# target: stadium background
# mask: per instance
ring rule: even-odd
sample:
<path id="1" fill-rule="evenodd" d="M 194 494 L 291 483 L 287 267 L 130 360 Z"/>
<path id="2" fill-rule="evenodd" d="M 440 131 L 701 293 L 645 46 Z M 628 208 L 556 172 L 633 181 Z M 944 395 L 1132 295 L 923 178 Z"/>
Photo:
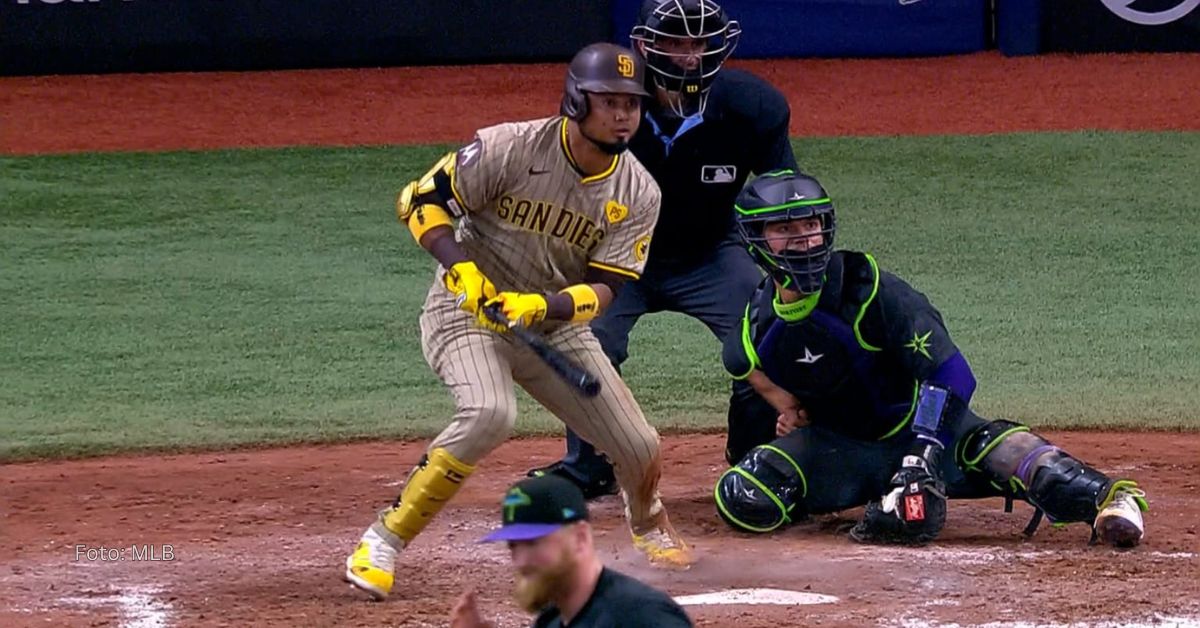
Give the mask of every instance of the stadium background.
<path id="1" fill-rule="evenodd" d="M 507 599 L 503 553 L 477 550 L 470 540 L 491 524 L 495 494 L 532 461 L 558 455 L 557 439 L 524 438 L 507 444 L 410 555 L 426 569 L 408 577 L 408 592 L 384 606 L 363 605 L 336 582 L 337 562 L 364 516 L 389 497 L 420 443 L 443 424 L 450 401 L 418 355 L 415 318 L 432 266 L 392 220 L 394 188 L 481 125 L 554 112 L 564 61 L 581 44 L 626 33 L 634 3 L 620 2 L 412 2 L 151 2 L 147 0 L 4 0 L 0 7 L 0 97 L 0 319 L 0 435 L 3 462 L 0 615 L 6 626 L 38 623 L 154 625 L 235 623 L 251 614 L 266 623 L 438 625 L 455 593 L 473 582 L 505 626 L 521 623 Z M 748 585 L 803 589 L 840 596 L 839 604 L 792 609 L 694 607 L 704 625 L 780 625 L 801 616 L 833 625 L 1012 622 L 1196 622 L 1200 564 L 1194 492 L 1200 470 L 1197 239 L 1200 56 L 1194 53 L 1200 10 L 1161 27 L 1122 21 L 1101 2 L 727 2 L 747 31 L 734 62 L 769 78 L 789 94 L 797 158 L 838 196 L 843 245 L 871 250 L 933 297 L 981 378 L 980 411 L 1057 430 L 1053 436 L 1085 457 L 1144 479 L 1153 497 L 1147 546 L 1129 555 L 1085 548 L 1086 531 L 1046 529 L 1027 544 L 1017 536 L 1028 509 L 1004 516 L 997 504 L 955 505 L 945 544 L 924 554 L 852 548 L 835 533 L 853 511 L 767 540 L 734 536 L 715 520 L 708 491 L 719 470 L 724 385 L 712 340 L 696 323 L 668 315 L 651 318 L 635 333 L 628 380 L 654 422 L 667 433 L 667 496 L 708 560 L 681 579 L 644 571 L 624 549 L 616 505 L 601 504 L 602 543 L 614 563 L 681 594 Z M 176 560 L 151 563 L 78 561 L 71 547 L 170 543 Z M 523 397 L 522 433 L 554 432 L 556 425 Z M 1134 11 L 1167 12 L 1179 1 L 1138 0 Z M 1096 592 L 1083 598 L 1063 592 L 1082 576 Z M 260 450 L 265 444 L 373 442 Z M 1108 50 L 1161 54 L 1060 54 Z M 913 597 L 945 602 L 914 607 Z"/>

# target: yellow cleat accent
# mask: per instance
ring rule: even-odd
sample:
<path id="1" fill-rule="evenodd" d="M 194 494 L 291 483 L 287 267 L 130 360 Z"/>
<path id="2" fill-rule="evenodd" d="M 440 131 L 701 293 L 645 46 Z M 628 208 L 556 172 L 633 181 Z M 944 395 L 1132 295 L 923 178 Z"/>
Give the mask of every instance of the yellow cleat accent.
<path id="1" fill-rule="evenodd" d="M 397 554 L 420 533 L 429 522 L 457 492 L 467 477 L 474 471 L 474 466 L 461 462 L 442 447 L 432 451 L 410 475 L 395 506 L 382 512 L 378 521 L 366 530 L 353 553 L 347 558 L 344 579 L 379 601 L 388 597 L 394 583 L 394 568 Z"/>
<path id="2" fill-rule="evenodd" d="M 344 579 L 359 589 L 365 591 L 378 601 L 382 601 L 389 595 L 394 583 L 394 569 L 397 550 L 392 541 L 403 547 L 403 543 L 394 537 L 390 540 L 383 536 L 372 526 L 365 533 L 353 553 L 347 558 Z"/>
<path id="3" fill-rule="evenodd" d="M 662 527 L 656 528 L 640 535 L 635 533 L 632 535 L 635 548 L 642 552 L 652 564 L 663 567 L 678 569 L 686 569 L 696 562 L 689 547 L 678 535 L 670 525 L 670 523 Z"/>

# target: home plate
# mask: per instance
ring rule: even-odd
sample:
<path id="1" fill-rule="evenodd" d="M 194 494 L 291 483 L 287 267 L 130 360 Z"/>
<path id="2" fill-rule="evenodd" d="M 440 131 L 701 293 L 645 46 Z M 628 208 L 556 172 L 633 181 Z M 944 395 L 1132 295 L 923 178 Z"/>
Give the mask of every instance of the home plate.
<path id="1" fill-rule="evenodd" d="M 769 588 L 755 588 L 751 589 L 737 589 L 701 594 L 680 596 L 673 599 L 681 605 L 781 605 L 786 606 L 836 603 L 840 600 L 835 596 Z"/>

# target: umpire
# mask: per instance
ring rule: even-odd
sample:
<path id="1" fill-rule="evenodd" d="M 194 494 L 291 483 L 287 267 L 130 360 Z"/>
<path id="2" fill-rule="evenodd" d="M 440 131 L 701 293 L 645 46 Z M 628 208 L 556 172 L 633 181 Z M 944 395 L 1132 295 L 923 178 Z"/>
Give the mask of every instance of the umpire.
<path id="1" fill-rule="evenodd" d="M 501 506 L 503 526 L 484 537 L 483 542 L 508 542 L 517 577 L 515 599 L 522 607 L 538 614 L 533 626 L 537 628 L 558 628 L 564 626 L 587 628 L 681 628 L 693 625 L 681 607 L 666 594 L 604 566 L 596 553 L 585 499 L 581 491 L 571 482 L 552 474 L 519 481 L 507 492 Z M 466 592 L 452 611 L 451 628 L 487 628 L 495 625 L 482 617 L 473 592 Z"/>
<path id="2" fill-rule="evenodd" d="M 618 369 L 628 356 L 629 333 L 642 315 L 664 311 L 680 312 L 702 321 L 720 341 L 739 323 L 745 305 L 763 275 L 733 235 L 733 202 L 750 174 L 798 167 L 788 137 L 790 109 L 784 96 L 765 81 L 745 71 L 721 68 L 738 43 L 741 27 L 713 0 L 646 0 L 631 34 L 634 50 L 646 60 L 648 89 L 654 95 L 643 109 L 643 121 L 628 147 L 655 179 L 662 191 L 660 214 L 644 273 L 638 280 L 625 283 L 610 306 L 591 325 L 608 358 Z M 611 465 L 589 444 L 568 429 L 567 454 L 561 461 L 529 471 L 531 476 L 553 472 L 577 483 L 588 499 L 618 491 Z M 754 397 L 754 391 L 741 382 L 733 384 L 734 398 Z"/>

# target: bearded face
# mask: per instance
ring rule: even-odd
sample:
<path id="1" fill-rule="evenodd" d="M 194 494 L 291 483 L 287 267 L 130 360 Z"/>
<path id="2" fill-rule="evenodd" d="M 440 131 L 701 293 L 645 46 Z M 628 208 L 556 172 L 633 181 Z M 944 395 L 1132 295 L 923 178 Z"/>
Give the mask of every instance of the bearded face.
<path id="1" fill-rule="evenodd" d="M 579 561 L 573 529 L 565 528 L 537 540 L 510 543 L 516 574 L 516 584 L 513 596 L 519 606 L 528 612 L 535 613 L 540 611 L 557 598 L 561 597 L 573 585 L 571 581 Z"/>

